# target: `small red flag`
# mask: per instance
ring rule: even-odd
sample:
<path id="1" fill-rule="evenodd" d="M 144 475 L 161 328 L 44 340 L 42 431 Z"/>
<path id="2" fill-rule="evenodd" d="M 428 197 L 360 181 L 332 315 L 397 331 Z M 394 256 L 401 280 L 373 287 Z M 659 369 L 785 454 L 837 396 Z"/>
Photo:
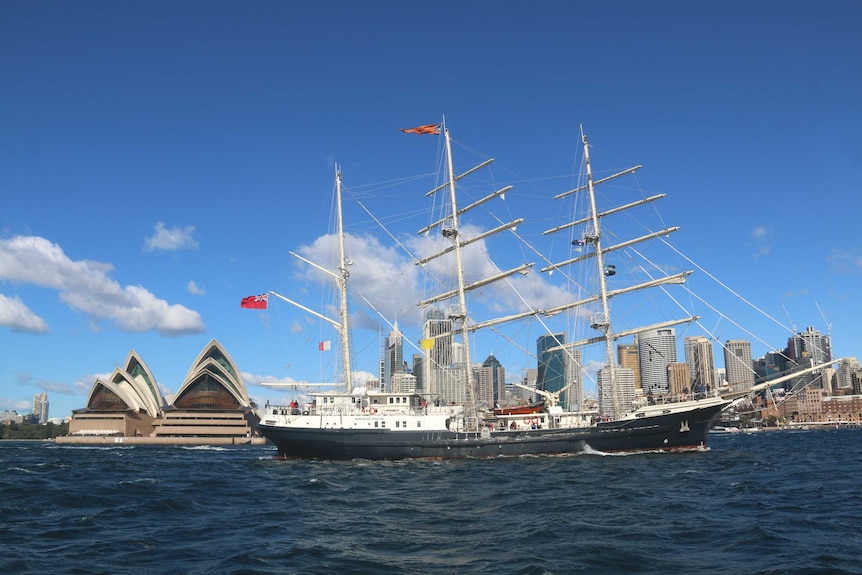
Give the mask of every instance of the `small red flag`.
<path id="1" fill-rule="evenodd" d="M 241 308 L 254 309 L 267 309 L 268 294 L 261 294 L 263 295 L 249 296 L 241 299 Z"/>
<path id="2" fill-rule="evenodd" d="M 436 135 L 440 133 L 440 124 L 431 124 L 410 128 L 406 128 L 408 129 L 400 128 L 399 130 L 404 133 L 429 134 Z"/>

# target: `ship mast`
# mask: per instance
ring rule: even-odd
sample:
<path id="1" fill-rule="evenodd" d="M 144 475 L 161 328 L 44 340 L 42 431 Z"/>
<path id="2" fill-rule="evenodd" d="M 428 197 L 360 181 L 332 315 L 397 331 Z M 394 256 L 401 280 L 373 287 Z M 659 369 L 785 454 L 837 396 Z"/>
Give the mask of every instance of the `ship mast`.
<path id="1" fill-rule="evenodd" d="M 451 227 L 446 235 L 453 241 L 454 252 L 456 263 L 458 287 L 457 285 L 458 307 L 454 313 L 450 312 L 450 318 L 459 324 L 466 363 L 466 381 L 469 407 L 471 412 L 475 411 L 475 394 L 470 352 L 469 337 L 466 326 L 466 301 L 462 257 L 462 246 L 459 236 L 459 222 L 455 184 L 455 177 L 453 169 L 451 143 L 448 129 L 444 123 L 443 128 L 447 158 L 449 186 L 451 209 Z"/>
<path id="2" fill-rule="evenodd" d="M 337 274 L 332 271 L 305 258 L 293 252 L 288 252 L 293 256 L 329 276 L 335 281 L 339 292 L 339 311 L 338 320 L 333 319 L 273 291 L 268 292 L 280 299 L 329 323 L 336 329 L 341 343 L 344 385 L 348 394 L 353 391 L 350 351 L 348 295 L 347 280 L 349 276 L 348 266 L 353 264 L 347 259 L 345 251 L 342 206 L 341 173 L 338 164 L 335 168 L 336 188 L 337 229 L 339 256 Z"/>
<path id="3" fill-rule="evenodd" d="M 666 328 L 674 325 L 696 321 L 698 317 L 692 316 L 662 322 L 615 333 L 611 327 L 609 302 L 612 298 L 636 291 L 671 284 L 683 284 L 692 271 L 685 271 L 671 275 L 666 275 L 620 289 L 608 290 L 606 277 L 613 274 L 613 267 L 605 264 L 605 254 L 676 232 L 680 227 L 670 227 L 610 246 L 603 246 L 601 224 L 602 218 L 663 198 L 665 194 L 658 194 L 630 203 L 599 212 L 596 205 L 595 186 L 634 172 L 643 166 L 635 166 L 596 181 L 593 180 L 587 138 L 582 132 L 587 184 L 556 195 L 555 200 L 586 190 L 589 194 L 589 212 L 587 216 L 545 231 L 545 235 L 551 234 L 580 225 L 585 225 L 582 241 L 592 247 L 589 252 L 570 259 L 543 267 L 541 272 L 551 272 L 595 257 L 599 283 L 599 294 L 542 311 L 543 315 L 547 317 L 595 302 L 600 302 L 602 311 L 592 314 L 590 325 L 601 335 L 563 344 L 549 350 L 570 349 L 604 342 L 610 390 L 610 398 L 615 418 L 619 417 L 628 406 L 622 406 L 622 391 L 617 384 L 618 367 L 615 361 L 613 346 L 615 340 L 649 330 Z"/>
<path id="4" fill-rule="evenodd" d="M 502 231 L 513 229 L 522 222 L 523 218 L 513 220 L 470 238 L 462 238 L 458 220 L 465 213 L 495 198 L 502 198 L 512 185 L 499 189 L 463 208 L 458 208 L 455 182 L 481 168 L 490 164 L 494 159 L 489 159 L 459 175 L 454 175 L 450 134 L 443 121 L 443 129 L 447 167 L 447 181 L 424 195 L 431 196 L 448 188 L 449 194 L 449 208 L 442 218 L 419 230 L 418 234 L 424 234 L 439 226 L 442 235 L 452 243 L 449 247 L 415 261 L 415 265 L 423 265 L 432 260 L 446 254 L 454 254 L 458 286 L 453 289 L 417 303 L 421 307 L 457 297 L 457 304 L 451 305 L 448 317 L 452 322 L 452 330 L 447 333 L 434 334 L 434 338 L 450 337 L 456 333 L 460 336 L 463 347 L 466 365 L 467 407 L 472 415 L 476 410 L 476 397 L 475 382 L 473 378 L 469 334 L 476 329 L 468 323 L 466 293 L 478 288 L 518 273 L 526 273 L 533 264 L 527 263 L 469 284 L 465 283 L 462 251 L 466 246 Z M 495 320 L 481 325 L 490 325 L 504 320 Z"/>
<path id="5" fill-rule="evenodd" d="M 607 285 L 606 280 L 604 258 L 601 243 L 601 232 L 595 198 L 588 145 L 586 135 L 582 134 L 587 181 L 590 205 L 591 228 L 587 228 L 584 239 L 593 245 L 597 263 L 602 311 L 601 315 L 595 313 L 591 321 L 591 327 L 600 331 L 604 335 L 607 362 L 607 366 L 612 393 L 613 409 L 615 416 L 619 414 L 619 395 L 616 384 L 615 363 L 613 351 L 613 339 L 611 335 Z"/>
<path id="6" fill-rule="evenodd" d="M 349 334 L 349 317 L 347 283 L 349 273 L 347 269 L 348 263 L 345 253 L 342 206 L 341 177 L 340 169 L 336 165 L 336 191 L 337 213 L 337 233 L 339 245 L 339 268 L 340 276 L 337 280 L 340 299 L 340 307 L 339 311 L 340 319 L 340 335 L 345 387 L 347 393 L 352 393 L 352 381 Z"/>

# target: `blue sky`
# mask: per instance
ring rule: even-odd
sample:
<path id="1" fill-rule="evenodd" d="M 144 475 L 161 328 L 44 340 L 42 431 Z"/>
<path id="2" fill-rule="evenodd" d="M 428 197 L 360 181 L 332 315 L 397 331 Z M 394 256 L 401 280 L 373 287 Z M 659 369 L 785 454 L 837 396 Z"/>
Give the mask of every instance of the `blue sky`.
<path id="1" fill-rule="evenodd" d="M 54 418 L 83 406 L 96 376 L 109 374 L 134 348 L 146 361 L 167 394 L 177 390 L 195 357 L 210 339 L 219 339 L 242 370 L 254 400 L 279 399 L 257 381 L 319 380 L 333 359 L 316 347 L 328 335 L 304 313 L 279 303 L 263 313 L 239 309 L 239 298 L 273 290 L 316 308 L 321 301 L 307 268 L 287 252 L 316 255 L 329 228 L 334 163 L 341 164 L 348 200 L 345 210 L 354 253 L 368 256 L 352 270 L 364 290 L 409 330 L 418 285 L 392 241 L 355 202 L 356 198 L 388 226 L 398 224 L 400 210 L 421 210 L 434 180 L 439 138 L 402 134 L 396 129 L 440 121 L 444 114 L 464 168 L 484 157 L 496 157 L 492 183 L 516 184 L 506 201 L 512 215 L 526 218 L 524 235 L 559 215 L 548 199 L 567 188 L 580 164 L 580 125 L 594 147 L 593 168 L 611 171 L 643 163 L 635 182 L 649 193 L 668 193 L 660 208 L 662 222 L 683 226 L 673 244 L 784 325 L 755 318 L 738 297 L 722 298 L 770 345 L 752 344 L 755 357 L 786 344 L 789 328 L 830 330 L 836 356 L 862 356 L 862 310 L 858 295 L 862 264 L 858 227 L 862 173 L 862 39 L 858 32 L 862 4 L 854 2 L 494 2 L 266 2 L 12 2 L 0 4 L 0 408 L 29 412 L 33 395 L 47 389 Z M 384 325 L 365 309 L 355 320 L 359 370 L 373 371 Z M 511 374 L 521 369 L 525 354 L 508 356 L 496 343 L 481 343 L 473 359 L 494 352 Z M 721 340 L 747 336 L 723 320 L 709 320 Z M 538 331 L 514 333 L 525 347 L 533 347 Z"/>

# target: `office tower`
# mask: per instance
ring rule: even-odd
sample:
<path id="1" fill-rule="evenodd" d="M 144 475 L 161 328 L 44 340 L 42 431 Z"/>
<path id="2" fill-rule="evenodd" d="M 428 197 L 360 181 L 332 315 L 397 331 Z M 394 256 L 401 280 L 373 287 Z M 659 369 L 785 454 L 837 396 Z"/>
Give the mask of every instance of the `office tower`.
<path id="1" fill-rule="evenodd" d="M 690 375 L 690 390 L 695 393 L 702 393 L 715 387 L 714 374 L 714 359 L 712 342 L 707 338 L 700 336 L 689 337 L 684 338 L 685 361 L 688 366 Z"/>
<path id="2" fill-rule="evenodd" d="M 688 393 L 691 380 L 689 365 L 683 362 L 675 362 L 668 365 L 668 377 L 670 394 L 676 396 Z"/>
<path id="3" fill-rule="evenodd" d="M 446 317 L 444 311 L 438 308 L 430 308 L 426 313 L 423 328 L 423 337 L 424 359 L 422 372 L 424 389 L 432 401 L 445 400 L 453 401 L 453 399 L 442 397 L 444 381 L 448 384 L 451 378 L 446 372 L 451 371 L 453 347 L 452 321 Z"/>
<path id="4" fill-rule="evenodd" d="M 384 343 L 385 352 L 383 364 L 383 372 L 381 375 L 381 382 L 386 390 L 394 391 L 392 387 L 392 379 L 395 374 L 404 372 L 403 349 L 403 336 L 395 322 L 392 330 Z"/>
<path id="5" fill-rule="evenodd" d="M 44 391 L 34 395 L 32 408 L 31 412 L 34 414 L 38 414 L 41 410 L 41 406 L 42 402 L 47 401 L 47 393 Z"/>
<path id="6" fill-rule="evenodd" d="M 633 343 L 634 344 L 619 344 L 617 349 L 618 351 L 618 364 L 622 367 L 627 368 L 632 370 L 634 374 L 635 385 L 635 389 L 641 389 L 641 382 L 638 351 L 637 345 Z"/>
<path id="7" fill-rule="evenodd" d="M 551 392 L 559 392 L 566 386 L 567 366 L 566 350 L 552 348 L 559 347 L 565 343 L 565 333 L 560 333 L 540 336 L 537 341 L 538 374 L 536 388 Z"/>
<path id="8" fill-rule="evenodd" d="M 751 388 L 754 383 L 754 376 L 753 363 L 751 353 L 751 343 L 745 340 L 728 340 L 725 344 L 724 348 L 725 366 L 725 375 L 732 391 L 743 391 Z"/>
<path id="9" fill-rule="evenodd" d="M 804 332 L 800 332 L 788 339 L 788 356 L 798 364 L 808 368 L 811 359 L 816 364 L 828 362 L 832 359 L 830 338 L 823 335 L 813 327 L 809 326 Z"/>
<path id="10" fill-rule="evenodd" d="M 417 388 L 417 384 L 415 376 L 412 374 L 404 372 L 394 373 L 390 383 L 392 393 L 411 393 L 415 392 Z"/>
<path id="11" fill-rule="evenodd" d="M 754 361 L 754 366 L 756 379 L 760 381 L 766 381 L 780 376 L 787 368 L 788 361 L 784 352 L 778 351 L 767 352 L 763 357 Z"/>
<path id="12" fill-rule="evenodd" d="M 33 403 L 32 413 L 34 417 L 38 417 L 38 423 L 43 424 L 48 423 L 48 412 L 49 404 L 47 396 L 47 392 L 44 391 L 34 396 Z"/>
<path id="13" fill-rule="evenodd" d="M 566 408 L 573 410 L 579 410 L 583 409 L 584 404 L 582 375 L 583 371 L 582 362 L 582 349 L 571 349 L 566 351 L 566 381 L 569 386 L 567 390 L 562 394 L 561 405 Z"/>
<path id="14" fill-rule="evenodd" d="M 839 362 L 836 377 L 836 391 L 850 393 L 853 388 L 853 374 L 862 368 L 859 361 L 854 357 L 848 357 Z"/>
<path id="15" fill-rule="evenodd" d="M 634 372 L 630 369 L 619 366 L 614 366 L 614 377 L 616 385 L 612 384 L 609 366 L 606 365 L 597 372 L 598 396 L 600 414 L 614 419 L 620 417 L 631 409 L 632 403 L 635 397 Z"/>
<path id="16" fill-rule="evenodd" d="M 636 337 L 638 351 L 642 389 L 645 394 L 663 395 L 669 393 L 669 384 L 667 372 L 668 365 L 677 361 L 675 330 L 670 327 L 638 333 Z"/>
<path id="17" fill-rule="evenodd" d="M 493 354 L 490 354 L 476 372 L 476 377 L 478 401 L 488 406 L 504 405 L 505 401 L 505 370 Z"/>
<path id="18" fill-rule="evenodd" d="M 425 382 L 425 378 L 423 370 L 424 356 L 423 354 L 412 354 L 412 372 L 416 380 L 417 390 L 422 391 L 427 389 Z"/>

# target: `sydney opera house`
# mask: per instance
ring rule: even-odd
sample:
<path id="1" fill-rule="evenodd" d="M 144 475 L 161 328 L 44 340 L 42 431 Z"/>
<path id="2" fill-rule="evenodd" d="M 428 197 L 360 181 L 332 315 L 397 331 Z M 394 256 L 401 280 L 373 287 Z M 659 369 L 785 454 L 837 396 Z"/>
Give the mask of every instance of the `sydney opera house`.
<path id="1" fill-rule="evenodd" d="M 106 379 L 97 378 L 88 395 L 86 407 L 73 411 L 68 436 L 57 438 L 58 443 L 80 443 L 235 444 L 264 443 L 263 438 L 256 437 L 255 430 L 258 422 L 239 370 L 229 355 L 216 340 L 212 340 L 203 349 L 193 363 L 176 394 L 162 397 L 155 378 L 143 360 L 134 350 L 130 351 L 122 368 L 118 368 Z"/>

